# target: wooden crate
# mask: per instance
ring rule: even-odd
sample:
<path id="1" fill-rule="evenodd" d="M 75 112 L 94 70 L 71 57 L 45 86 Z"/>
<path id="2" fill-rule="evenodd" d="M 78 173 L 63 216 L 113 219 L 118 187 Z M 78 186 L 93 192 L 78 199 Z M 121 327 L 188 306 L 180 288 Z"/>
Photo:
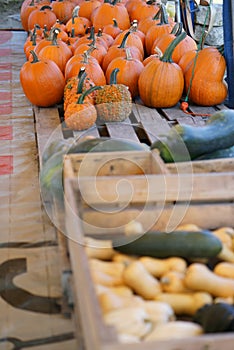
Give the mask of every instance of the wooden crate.
<path id="1" fill-rule="evenodd" d="M 231 167 L 229 171 L 205 172 L 194 172 L 190 163 L 190 172 L 187 166 L 180 171 L 172 173 L 164 164 L 156 151 L 133 151 L 129 152 L 113 152 L 66 155 L 64 161 L 64 178 L 73 181 L 81 193 L 81 198 L 84 203 L 83 216 L 86 233 L 101 234 L 121 231 L 130 220 L 140 221 L 145 231 L 149 229 L 171 230 L 180 224 L 193 223 L 203 228 L 214 229 L 221 226 L 234 226 L 234 172 Z"/>
<path id="2" fill-rule="evenodd" d="M 221 348 L 227 350 L 233 350 L 234 333 L 203 335 L 197 337 L 182 339 L 176 339 L 170 340 L 123 344 L 118 342 L 117 334 L 114 328 L 106 325 L 103 320 L 101 310 L 92 280 L 87 256 L 84 247 L 84 238 L 85 234 L 84 215 L 85 208 L 84 208 L 77 183 L 73 178 L 65 177 L 66 207 L 66 219 L 67 231 L 69 236 L 68 245 L 73 276 L 74 288 L 75 313 L 78 317 L 81 325 L 84 342 L 84 346 L 86 350 L 132 350 L 153 350 L 157 349 L 168 350 L 177 350 L 175 349 L 185 350 L 189 349 L 194 350 L 202 350 L 206 349 L 213 350 L 218 350 Z M 106 220 L 104 224 L 109 224 Z"/>

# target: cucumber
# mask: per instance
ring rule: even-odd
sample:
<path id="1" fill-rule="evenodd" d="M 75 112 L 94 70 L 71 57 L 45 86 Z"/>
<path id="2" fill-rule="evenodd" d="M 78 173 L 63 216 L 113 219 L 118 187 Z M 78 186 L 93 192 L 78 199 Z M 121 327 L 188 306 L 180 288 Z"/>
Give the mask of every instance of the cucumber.
<path id="1" fill-rule="evenodd" d="M 199 258 L 209 258 L 216 257 L 222 249 L 222 244 L 220 240 L 208 230 L 196 231 L 178 231 L 180 230 L 169 233 L 150 231 L 133 241 L 124 245 L 116 247 L 115 249 L 120 252 L 126 254 L 144 256 L 148 256 L 158 258 L 166 258 L 176 256 L 188 259 Z"/>
<path id="2" fill-rule="evenodd" d="M 208 119 L 205 125 L 200 127 L 188 125 L 177 125 L 171 128 L 168 134 L 166 137 L 156 141 L 151 145 L 151 149 L 157 148 L 160 152 L 161 157 L 163 158 L 165 162 L 176 162 L 193 160 L 205 154 L 209 154 L 209 153 L 234 146 L 234 110 L 223 110 L 215 113 Z"/>

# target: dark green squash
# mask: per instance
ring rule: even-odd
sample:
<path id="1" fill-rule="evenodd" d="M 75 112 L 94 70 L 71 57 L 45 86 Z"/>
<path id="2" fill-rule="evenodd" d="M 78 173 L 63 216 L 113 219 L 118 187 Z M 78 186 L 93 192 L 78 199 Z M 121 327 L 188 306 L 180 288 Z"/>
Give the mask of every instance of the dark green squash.
<path id="1" fill-rule="evenodd" d="M 200 127 L 188 125 L 177 125 L 171 128 L 168 134 L 153 143 L 151 149 L 158 148 L 161 156 L 165 162 L 176 162 L 193 160 L 203 155 L 223 149 L 229 148 L 234 146 L 234 110 L 224 110 L 215 113 L 209 118 L 205 125 Z"/>

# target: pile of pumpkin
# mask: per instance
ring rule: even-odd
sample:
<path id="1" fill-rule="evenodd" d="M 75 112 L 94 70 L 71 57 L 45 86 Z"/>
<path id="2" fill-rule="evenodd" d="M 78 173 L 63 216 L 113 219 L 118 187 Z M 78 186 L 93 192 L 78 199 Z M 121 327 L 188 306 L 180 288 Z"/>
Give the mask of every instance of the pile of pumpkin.
<path id="1" fill-rule="evenodd" d="M 131 100 L 138 96 L 146 106 L 160 108 L 172 107 L 178 103 L 184 93 L 193 102 L 200 105 L 209 106 L 222 103 L 227 95 L 227 86 L 224 80 L 226 64 L 223 54 L 223 47 L 203 47 L 201 42 L 197 44 L 183 29 L 181 23 L 176 23 L 167 13 L 165 5 L 155 0 L 69 0 L 57 0 L 51 2 L 47 0 L 25 0 L 21 8 L 21 19 L 23 27 L 29 34 L 24 46 L 27 59 L 20 72 L 21 83 L 26 96 L 35 105 L 46 107 L 62 102 L 64 96 L 66 122 L 73 116 L 69 124 L 73 129 L 82 130 L 91 126 L 99 115 L 104 120 L 118 121 L 123 120 L 131 113 Z M 85 69 L 86 77 L 82 87 L 79 83 L 81 70 Z M 85 91 L 92 86 L 91 92 Z M 84 114 L 87 119 L 82 123 Z M 81 119 L 76 122 L 77 116 Z"/>
<path id="2" fill-rule="evenodd" d="M 218 254 L 213 251 L 213 259 L 216 254 L 216 261 L 206 257 L 200 252 L 200 258 L 193 259 L 188 253 L 186 243 L 182 243 L 179 256 L 173 255 L 174 246 L 168 250 L 162 246 L 160 255 L 158 249 L 150 249 L 151 255 L 144 255 L 147 249 L 143 244 L 134 256 L 134 250 L 121 246 L 113 249 L 111 241 L 100 240 L 89 237 L 85 237 L 85 249 L 88 257 L 90 272 L 105 323 L 116 328 L 119 342 L 134 342 L 183 338 L 200 335 L 204 333 L 234 332 L 234 230 L 229 227 L 224 227 L 211 231 L 205 231 L 193 224 L 178 227 L 173 233 L 164 233 L 169 237 L 174 234 L 186 236 L 202 233 L 210 235 L 211 241 L 217 240 L 221 242 L 221 249 Z M 156 231 L 149 240 L 157 239 Z"/>

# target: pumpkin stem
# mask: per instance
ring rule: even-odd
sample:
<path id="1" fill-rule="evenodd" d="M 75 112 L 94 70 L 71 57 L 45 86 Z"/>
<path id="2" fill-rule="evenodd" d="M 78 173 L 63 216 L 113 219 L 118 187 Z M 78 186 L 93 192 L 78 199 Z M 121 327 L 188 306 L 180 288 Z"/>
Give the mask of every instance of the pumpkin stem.
<path id="1" fill-rule="evenodd" d="M 119 68 L 115 68 L 111 73 L 110 78 L 110 85 L 117 84 L 117 73 L 119 72 Z"/>
<path id="2" fill-rule="evenodd" d="M 92 26 L 90 30 L 90 33 L 88 37 L 86 38 L 89 40 L 93 40 L 93 39 L 95 35 L 95 28 Z"/>
<path id="3" fill-rule="evenodd" d="M 30 50 L 30 52 L 32 56 L 33 60 L 31 61 L 32 65 L 34 63 L 40 62 L 39 61 L 38 57 L 34 50 Z"/>
<path id="4" fill-rule="evenodd" d="M 128 47 L 125 49 L 126 55 L 126 60 L 128 60 L 128 61 L 133 59 L 131 52 L 130 47 Z"/>
<path id="5" fill-rule="evenodd" d="M 43 33 L 43 37 L 46 39 L 48 39 L 49 36 L 48 33 L 49 32 L 47 27 L 48 26 L 44 25 Z"/>
<path id="6" fill-rule="evenodd" d="M 79 13 L 80 7 L 78 4 L 73 10 L 72 15 L 72 24 L 75 24 L 75 18 L 78 17 L 79 17 Z"/>
<path id="7" fill-rule="evenodd" d="M 52 35 L 52 43 L 50 43 L 54 46 L 58 46 L 57 37 L 60 31 L 58 28 L 55 28 Z"/>
<path id="8" fill-rule="evenodd" d="M 127 39 L 131 32 L 130 29 L 124 36 L 120 45 L 119 44 L 119 48 L 125 48 Z"/>
<path id="9" fill-rule="evenodd" d="M 43 11 L 47 9 L 50 10 L 52 10 L 52 7 L 48 5 L 45 5 L 41 7 L 40 10 L 41 11 Z"/>
<path id="10" fill-rule="evenodd" d="M 166 7 L 164 4 L 161 4 L 161 16 L 159 25 L 169 24 L 168 20 L 168 16 L 167 12 Z"/>
<path id="11" fill-rule="evenodd" d="M 114 6 L 120 1 L 118 0 L 113 0 L 111 4 Z"/>
<path id="12" fill-rule="evenodd" d="M 154 15 L 152 19 L 155 20 L 159 20 L 159 19 L 161 15 L 162 9 L 162 5 L 160 5 L 159 9 L 155 15 Z"/>
<path id="13" fill-rule="evenodd" d="M 221 45 L 216 47 L 219 52 L 223 57 L 224 53 L 224 44 Z"/>
<path id="14" fill-rule="evenodd" d="M 96 90 L 99 90 L 103 88 L 100 86 L 94 86 L 90 88 L 80 95 L 76 103 L 79 104 L 83 104 L 84 102 L 85 97 L 91 93 Z"/>
<path id="15" fill-rule="evenodd" d="M 177 22 L 173 27 L 170 33 L 171 34 L 175 35 L 176 36 L 177 36 L 182 33 L 182 30 L 183 26 L 181 22 Z"/>
<path id="16" fill-rule="evenodd" d="M 114 27 L 118 28 L 118 24 L 116 19 L 114 18 L 112 19 L 113 23 L 113 27 Z"/>
<path id="17" fill-rule="evenodd" d="M 173 62 L 172 57 L 173 52 L 176 46 L 187 36 L 186 32 L 182 32 L 180 35 L 175 38 L 167 48 L 164 53 L 160 60 L 164 62 Z"/>
<path id="18" fill-rule="evenodd" d="M 87 73 L 85 71 L 85 67 L 81 67 L 79 72 L 78 77 L 79 81 L 78 79 L 77 90 L 77 94 L 81 94 L 82 92 L 83 87 L 86 76 L 87 78 Z"/>

